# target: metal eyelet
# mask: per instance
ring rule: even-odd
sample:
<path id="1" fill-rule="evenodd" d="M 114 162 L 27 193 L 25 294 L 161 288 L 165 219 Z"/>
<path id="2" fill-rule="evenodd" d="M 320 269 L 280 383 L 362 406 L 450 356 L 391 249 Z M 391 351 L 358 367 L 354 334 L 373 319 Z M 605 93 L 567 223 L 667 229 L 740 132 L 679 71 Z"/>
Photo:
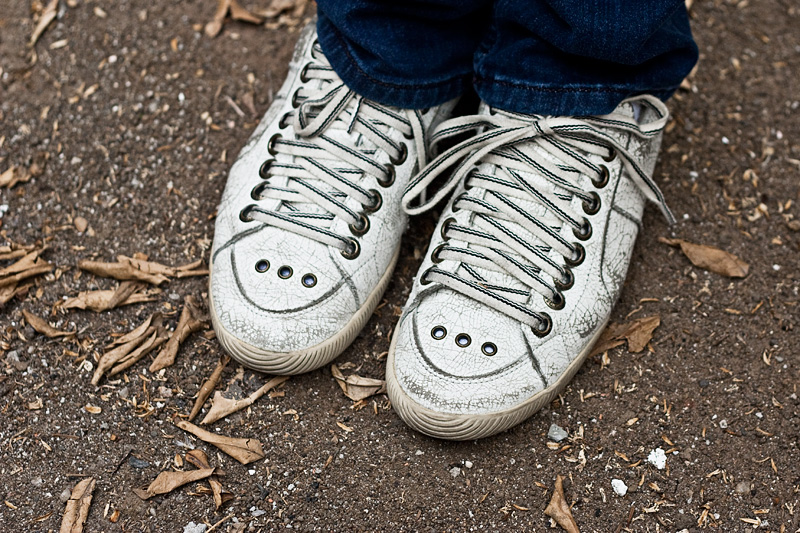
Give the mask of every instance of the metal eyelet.
<path id="1" fill-rule="evenodd" d="M 440 257 L 440 253 L 446 245 L 445 243 L 441 243 L 443 244 L 439 244 L 436 248 L 435 247 L 431 254 L 431 261 L 436 264 L 440 263 L 444 260 Z"/>
<path id="2" fill-rule="evenodd" d="M 608 156 L 604 156 L 602 157 L 604 161 L 609 162 L 613 161 L 617 156 L 617 150 L 613 148 L 612 147 L 609 151 L 609 155 Z"/>
<path id="3" fill-rule="evenodd" d="M 464 333 L 459 333 L 455 338 L 455 342 L 458 347 L 463 348 L 467 348 L 471 343 L 471 338 L 468 334 Z"/>
<path id="4" fill-rule="evenodd" d="M 268 261 L 264 259 L 260 259 L 262 260 L 257 261 L 255 265 L 255 269 L 258 273 L 262 273 L 267 272 L 268 268 L 269 270 L 270 265 L 269 261 Z"/>
<path id="5" fill-rule="evenodd" d="M 554 292 L 555 298 L 556 299 L 552 299 L 544 298 L 547 305 L 551 308 L 555 310 L 562 310 L 565 306 L 565 297 L 559 292 Z"/>
<path id="6" fill-rule="evenodd" d="M 279 277 L 282 279 L 286 279 L 290 278 L 293 274 L 293 270 L 290 266 L 284 265 L 284 266 L 279 267 L 277 272 Z"/>
<path id="7" fill-rule="evenodd" d="M 261 182 L 252 189 L 250 195 L 252 200 L 257 201 L 261 201 L 261 193 L 263 189 L 267 186 L 267 183 Z"/>
<path id="8" fill-rule="evenodd" d="M 440 340 L 445 338 L 447 334 L 447 329 L 442 326 L 434 326 L 436 327 L 432 328 L 431 333 L 432 338 L 437 339 L 435 340 Z"/>
<path id="9" fill-rule="evenodd" d="M 341 255 L 345 258 L 350 260 L 354 259 L 358 257 L 360 253 L 360 246 L 359 242 L 355 239 L 349 239 L 348 241 L 349 247 L 346 249 L 341 251 Z"/>
<path id="10" fill-rule="evenodd" d="M 364 205 L 363 207 L 365 212 L 370 213 L 376 212 L 381 208 L 383 203 L 383 199 L 381 195 L 378 191 L 374 189 L 370 189 L 370 192 L 373 198 L 373 203 L 369 205 Z"/>
<path id="11" fill-rule="evenodd" d="M 310 273 L 304 274 L 301 281 L 304 287 L 310 288 L 315 286 L 317 282 L 317 279 L 315 275 Z"/>
<path id="12" fill-rule="evenodd" d="M 601 205 L 601 200 L 598 194 L 592 191 L 589 195 L 591 199 L 588 203 L 585 199 L 582 203 L 582 207 L 586 215 L 594 215 L 600 211 Z"/>
<path id="13" fill-rule="evenodd" d="M 387 188 L 394 184 L 396 177 L 395 167 L 391 164 L 387 164 L 385 167 L 388 176 L 384 179 L 377 179 L 379 185 L 384 188 Z"/>
<path id="14" fill-rule="evenodd" d="M 441 238 L 444 240 L 448 240 L 451 238 L 446 235 L 448 228 L 449 230 L 449 225 L 456 222 L 456 218 L 450 217 L 449 218 L 445 220 L 441 227 L 440 234 L 441 232 Z"/>
<path id="15" fill-rule="evenodd" d="M 301 105 L 299 101 L 299 90 L 298 90 L 293 93 L 291 101 L 292 108 L 296 109 Z"/>
<path id="16" fill-rule="evenodd" d="M 565 262 L 570 268 L 574 268 L 582 264 L 585 259 L 586 255 L 584 247 L 579 243 L 573 243 L 574 248 L 576 257 L 572 258 L 565 258 Z"/>
<path id="17" fill-rule="evenodd" d="M 301 82 L 306 83 L 310 80 L 307 77 L 307 73 L 308 69 L 312 64 L 313 63 L 309 63 L 305 64 L 300 73 L 300 78 Z"/>
<path id="18" fill-rule="evenodd" d="M 546 313 L 539 313 L 541 320 L 539 327 L 532 327 L 532 330 L 535 335 L 539 337 L 544 337 L 548 335 L 552 330 L 552 318 Z"/>
<path id="19" fill-rule="evenodd" d="M 432 281 L 428 279 L 427 280 L 427 276 L 430 271 L 430 269 L 428 269 L 421 274 L 419 279 L 419 283 L 424 286 L 430 284 Z"/>
<path id="20" fill-rule="evenodd" d="M 358 225 L 350 224 L 348 226 L 351 232 L 355 236 L 362 236 L 368 232 L 370 228 L 370 223 L 368 219 L 363 213 L 359 215 L 359 221 Z"/>
<path id="21" fill-rule="evenodd" d="M 249 215 L 250 211 L 257 206 L 251 204 L 246 206 L 240 211 L 239 216 L 240 221 L 245 222 L 252 222 L 253 220 Z"/>
<path id="22" fill-rule="evenodd" d="M 272 136 L 268 142 L 267 147 L 269 154 L 273 156 L 277 155 L 277 152 L 275 150 L 275 144 L 278 140 L 282 139 L 282 135 L 279 133 L 277 133 Z"/>
<path id="23" fill-rule="evenodd" d="M 271 167 L 275 162 L 275 158 L 271 158 L 264 161 L 261 165 L 259 169 L 259 176 L 263 179 L 267 180 L 270 176 L 269 171 Z"/>
<path id="24" fill-rule="evenodd" d="M 595 188 L 601 189 L 607 185 L 609 181 L 610 173 L 609 168 L 605 165 L 600 165 L 600 177 L 597 179 L 592 178 L 592 183 Z"/>
<path id="25" fill-rule="evenodd" d="M 288 127 L 290 124 L 288 123 L 288 119 L 291 118 L 292 114 L 291 112 L 288 112 L 283 115 L 279 121 L 278 125 L 280 129 L 284 129 Z"/>
<path id="26" fill-rule="evenodd" d="M 582 241 L 585 241 L 591 238 L 592 234 L 592 226 L 590 222 L 585 219 L 581 226 L 577 229 L 573 229 L 573 233 L 575 237 Z"/>
<path id="27" fill-rule="evenodd" d="M 496 355 L 497 351 L 497 347 L 494 343 L 488 342 L 487 342 L 482 345 L 481 349 L 484 355 L 488 356 L 492 356 Z"/>
<path id="28" fill-rule="evenodd" d="M 404 143 L 400 143 L 400 154 L 396 157 L 391 157 L 390 155 L 390 160 L 392 164 L 396 165 L 400 165 L 407 160 L 408 152 L 408 146 Z"/>
<path id="29" fill-rule="evenodd" d="M 554 283 L 556 287 L 559 291 L 564 291 L 568 290 L 573 287 L 575 279 L 571 269 L 567 267 L 562 271 L 565 273 L 566 281 L 562 279 L 554 279 Z"/>

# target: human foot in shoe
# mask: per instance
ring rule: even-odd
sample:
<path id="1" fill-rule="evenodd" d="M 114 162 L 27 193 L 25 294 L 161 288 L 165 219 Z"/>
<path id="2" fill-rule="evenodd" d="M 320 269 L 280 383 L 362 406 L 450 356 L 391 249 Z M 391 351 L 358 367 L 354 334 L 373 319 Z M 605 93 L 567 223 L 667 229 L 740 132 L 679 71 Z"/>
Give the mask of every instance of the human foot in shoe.
<path id="1" fill-rule="evenodd" d="M 303 31 L 289 69 L 288 78 L 232 168 L 217 214 L 210 280 L 210 305 L 213 324 L 220 342 L 232 356 L 247 367 L 278 374 L 295 374 L 312 370 L 330 362 L 350 344 L 369 318 L 384 292 L 398 256 L 400 240 L 408 219 L 400 206 L 400 197 L 412 174 L 426 164 L 425 132 L 449 116 L 452 102 L 423 112 L 384 106 L 357 96 L 342 83 L 323 55 L 312 23 Z"/>
<path id="2" fill-rule="evenodd" d="M 489 436 L 522 422 L 550 401 L 573 377 L 604 327 L 624 281 L 646 199 L 657 202 L 671 221 L 671 216 L 658 189 L 651 178 L 668 112 L 662 102 L 648 96 L 625 100 L 612 114 L 599 117 L 537 117 L 497 111 L 484 106 L 480 115 L 448 120 L 433 133 L 434 143 L 448 136 L 478 130 L 477 135 L 443 153 L 412 181 L 403 201 L 410 213 L 423 211 L 453 189 L 457 189 L 441 218 L 392 340 L 387 361 L 387 388 L 392 404 L 403 420 L 416 430 L 440 438 L 463 440 Z M 439 192 L 422 206 L 409 206 L 437 176 L 462 161 Z"/>

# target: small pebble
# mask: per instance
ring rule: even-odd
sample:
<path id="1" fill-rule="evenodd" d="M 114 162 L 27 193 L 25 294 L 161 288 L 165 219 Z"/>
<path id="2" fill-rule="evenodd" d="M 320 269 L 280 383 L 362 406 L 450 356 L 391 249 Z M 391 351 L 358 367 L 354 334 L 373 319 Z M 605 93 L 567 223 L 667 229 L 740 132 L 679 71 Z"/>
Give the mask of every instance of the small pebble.
<path id="1" fill-rule="evenodd" d="M 37 487 L 37 488 L 42 486 L 44 482 L 42 478 L 40 477 L 36 477 L 31 480 L 31 484 L 35 487 Z"/>
<path id="2" fill-rule="evenodd" d="M 249 514 L 254 517 L 258 517 L 263 515 L 266 514 L 266 511 L 259 509 L 255 509 Z"/>
<path id="3" fill-rule="evenodd" d="M 568 436 L 568 432 L 561 427 L 554 423 L 549 428 L 547 437 L 551 440 L 558 443 L 564 441 Z"/>
<path id="4" fill-rule="evenodd" d="M 450 475 L 455 478 L 459 476 L 461 473 L 461 468 L 457 467 L 454 467 L 449 470 Z"/>
<path id="5" fill-rule="evenodd" d="M 660 470 L 664 469 L 666 464 L 666 457 L 665 453 L 663 449 L 659 447 L 651 451 L 648 457 L 648 462 Z"/>
<path id="6" fill-rule="evenodd" d="M 71 490 L 67 487 L 59 496 L 59 498 L 62 503 L 66 503 L 69 499 L 71 495 Z"/>
<path id="7" fill-rule="evenodd" d="M 131 455 L 128 459 L 128 464 L 134 468 L 142 469 L 147 468 L 151 465 L 149 462 Z"/>
<path id="8" fill-rule="evenodd" d="M 207 530 L 207 526 L 203 523 L 197 524 L 193 522 L 189 522 L 183 529 L 183 533 L 203 533 Z"/>
<path id="9" fill-rule="evenodd" d="M 728 423 L 726 419 L 724 419 L 719 422 L 719 427 L 722 429 L 727 429 L 728 425 Z"/>
<path id="10" fill-rule="evenodd" d="M 740 481 L 740 482 L 736 484 L 735 489 L 736 492 L 740 494 L 746 494 L 750 492 L 750 483 L 746 481 Z"/>
<path id="11" fill-rule="evenodd" d="M 611 483 L 613 491 L 620 496 L 625 496 L 628 490 L 627 486 L 622 480 L 618 479 L 612 479 Z"/>
<path id="12" fill-rule="evenodd" d="M 464 462 L 464 466 L 468 469 L 470 469 L 473 467 L 473 463 L 471 461 L 467 460 Z"/>

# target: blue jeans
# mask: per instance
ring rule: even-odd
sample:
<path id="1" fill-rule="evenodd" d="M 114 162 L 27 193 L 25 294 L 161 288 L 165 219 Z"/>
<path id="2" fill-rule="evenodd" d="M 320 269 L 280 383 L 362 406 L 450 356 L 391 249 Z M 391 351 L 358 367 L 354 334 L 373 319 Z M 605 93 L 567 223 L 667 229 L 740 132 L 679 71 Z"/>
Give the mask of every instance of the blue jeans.
<path id="1" fill-rule="evenodd" d="M 695 64 L 698 53 L 683 0 L 318 0 L 318 40 L 333 67 L 347 85 L 357 93 L 381 103 L 408 108 L 423 108 L 437 105 L 462 94 L 472 84 L 482 100 L 501 110 L 554 115 L 593 115 L 611 112 L 625 97 L 646 93 L 667 100 Z"/>

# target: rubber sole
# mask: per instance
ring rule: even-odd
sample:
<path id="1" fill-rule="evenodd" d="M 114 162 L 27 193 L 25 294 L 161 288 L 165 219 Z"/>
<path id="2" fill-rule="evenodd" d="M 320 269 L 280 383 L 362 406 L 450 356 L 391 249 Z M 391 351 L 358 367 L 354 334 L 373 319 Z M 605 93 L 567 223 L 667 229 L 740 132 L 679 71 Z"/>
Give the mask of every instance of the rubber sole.
<path id="1" fill-rule="evenodd" d="M 345 326 L 336 335 L 317 345 L 300 350 L 289 352 L 274 352 L 257 347 L 241 340 L 224 328 L 220 322 L 213 301 L 213 292 L 209 289 L 209 309 L 213 327 L 222 346 L 234 359 L 246 367 L 270 374 L 287 375 L 296 375 L 317 369 L 332 361 L 350 345 L 372 315 L 388 285 L 399 256 L 400 246 L 398 245 L 388 268 L 364 303 Z M 209 288 L 212 283 L 209 275 Z M 209 269 L 213 271 L 213 264 Z"/>
<path id="2" fill-rule="evenodd" d="M 472 440 L 488 437 L 506 430 L 524 421 L 550 402 L 561 392 L 572 379 L 579 369 L 607 324 L 607 319 L 587 346 L 569 366 L 556 382 L 518 405 L 501 411 L 479 414 L 461 414 L 437 412 L 421 405 L 408 396 L 397 381 L 394 369 L 394 357 L 397 335 L 393 337 L 387 358 L 386 381 L 388 395 L 395 410 L 402 420 L 413 429 L 432 437 L 448 440 Z"/>

